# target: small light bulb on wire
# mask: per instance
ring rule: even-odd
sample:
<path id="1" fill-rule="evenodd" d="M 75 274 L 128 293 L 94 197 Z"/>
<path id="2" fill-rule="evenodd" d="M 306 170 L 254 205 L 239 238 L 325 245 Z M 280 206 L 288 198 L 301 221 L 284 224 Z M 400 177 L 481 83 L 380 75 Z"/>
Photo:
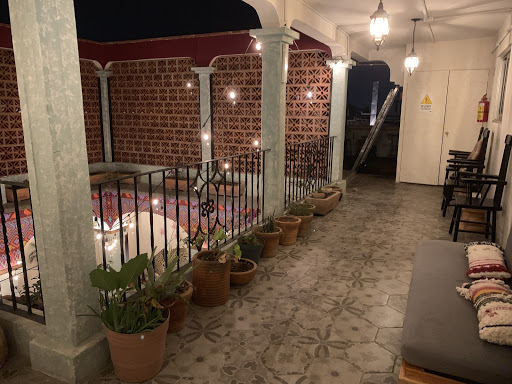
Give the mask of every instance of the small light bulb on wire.
<path id="1" fill-rule="evenodd" d="M 100 234 L 99 232 L 96 236 L 96 240 L 97 238 L 98 240 L 102 238 L 101 232 Z"/>
<path id="2" fill-rule="evenodd" d="M 259 141 L 258 140 L 254 140 L 254 145 L 257 146 L 259 145 Z"/>
<path id="3" fill-rule="evenodd" d="M 255 48 L 256 46 L 256 50 L 259 50 L 257 51 L 261 50 L 262 46 L 260 42 L 257 42 Z"/>
<path id="4" fill-rule="evenodd" d="M 135 225 L 131 222 L 130 221 L 129 228 L 133 228 L 134 226 Z"/>
<path id="5" fill-rule="evenodd" d="M 224 164 L 225 169 L 229 169 L 229 164 L 227 163 Z"/>
<path id="6" fill-rule="evenodd" d="M 206 133 L 204 133 L 203 138 L 205 141 L 209 140 L 209 135 Z"/>
<path id="7" fill-rule="evenodd" d="M 189 88 L 192 86 L 191 82 L 187 82 L 186 86 Z"/>
<path id="8" fill-rule="evenodd" d="M 232 90 L 229 94 L 229 96 L 231 99 L 235 99 L 236 95 L 237 94 L 233 91 Z"/>
<path id="9" fill-rule="evenodd" d="M 159 199 L 154 199 L 153 202 L 154 205 L 157 205 L 159 201 L 157 200 Z"/>
<path id="10" fill-rule="evenodd" d="M 308 91 L 307 96 L 308 98 L 312 98 L 313 94 L 312 95 L 312 91 Z"/>

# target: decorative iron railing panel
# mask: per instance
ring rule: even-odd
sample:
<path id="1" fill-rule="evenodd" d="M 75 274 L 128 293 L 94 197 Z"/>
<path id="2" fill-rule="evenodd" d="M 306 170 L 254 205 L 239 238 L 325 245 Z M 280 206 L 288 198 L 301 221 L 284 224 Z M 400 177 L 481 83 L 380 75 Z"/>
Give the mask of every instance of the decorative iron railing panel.
<path id="1" fill-rule="evenodd" d="M 191 261 L 193 256 L 200 248 L 209 249 L 213 244 L 213 234 L 219 227 L 230 234 L 225 244 L 260 223 L 264 206 L 264 166 L 266 150 L 236 155 L 189 165 L 172 167 L 137 173 L 105 173 L 103 179 L 91 182 L 91 196 L 95 251 L 97 265 L 119 269 L 125 262 L 141 253 L 149 253 L 156 248 L 155 271 L 162 273 L 171 257 L 178 257 L 178 266 Z M 34 227 L 28 182 L 22 183 L 0 181 L 4 186 L 8 202 L 0 197 L 1 235 L 0 242 L 0 309 L 5 309 L 43 321 L 44 317 L 41 286 L 39 279 Z M 23 292 L 29 292 L 29 301 Z"/>
<path id="2" fill-rule="evenodd" d="M 332 158 L 334 141 L 334 137 L 326 136 L 318 139 L 286 145 L 285 170 L 285 207 L 293 202 L 302 200 L 309 194 L 316 191 L 323 186 L 332 182 Z"/>

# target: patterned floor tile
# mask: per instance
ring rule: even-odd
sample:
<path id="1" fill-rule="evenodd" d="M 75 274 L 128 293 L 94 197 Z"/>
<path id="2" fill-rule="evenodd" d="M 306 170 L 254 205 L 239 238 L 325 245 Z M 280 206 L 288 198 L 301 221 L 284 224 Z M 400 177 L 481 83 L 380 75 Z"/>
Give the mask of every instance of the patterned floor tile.
<path id="1" fill-rule="evenodd" d="M 167 337 L 166 366 L 149 384 L 208 384 L 212 383 L 295 384 L 396 384 L 401 362 L 399 344 L 415 250 L 419 241 L 426 239 L 451 239 L 448 233 L 449 219 L 440 215 L 441 188 L 397 183 L 392 179 L 359 174 L 350 184 L 337 208 L 324 217 L 314 217 L 312 233 L 289 247 L 279 247 L 276 257 L 261 260 L 254 281 L 244 287 L 232 289 L 229 303 L 215 308 L 200 307 L 192 303 L 185 329 Z M 55 380 L 10 361 L 0 372 L 1 384 L 61 384 Z M 113 372 L 100 373 L 90 384 L 120 384 Z M 481 238 L 462 233 L 460 242 Z"/>

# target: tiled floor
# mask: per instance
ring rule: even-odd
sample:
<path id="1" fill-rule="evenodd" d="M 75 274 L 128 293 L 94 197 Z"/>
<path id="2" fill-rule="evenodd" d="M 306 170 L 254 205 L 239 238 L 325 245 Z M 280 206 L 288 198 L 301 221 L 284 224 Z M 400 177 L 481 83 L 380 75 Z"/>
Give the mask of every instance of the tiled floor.
<path id="1" fill-rule="evenodd" d="M 202 308 L 194 305 L 184 330 L 168 337 L 167 351 L 164 369 L 150 384 L 191 383 L 250 383 L 254 384 L 275 383 L 305 384 L 336 383 L 395 384 L 400 366 L 400 340 L 415 247 L 421 239 L 448 239 L 449 218 L 442 218 L 440 213 L 441 191 L 438 187 L 398 184 L 391 179 L 359 175 L 351 184 L 337 209 L 325 217 L 314 219 L 314 232 L 291 247 L 281 247 L 276 258 L 261 260 L 255 280 L 248 286 L 232 290 L 231 299 L 224 307 Z M 51 383 L 55 381 L 11 363 L 0 371 L 1 383 Z M 90 384 L 113 384 L 119 382 L 111 372 L 107 372 Z M 462 234 L 460 241 L 469 239 Z"/>

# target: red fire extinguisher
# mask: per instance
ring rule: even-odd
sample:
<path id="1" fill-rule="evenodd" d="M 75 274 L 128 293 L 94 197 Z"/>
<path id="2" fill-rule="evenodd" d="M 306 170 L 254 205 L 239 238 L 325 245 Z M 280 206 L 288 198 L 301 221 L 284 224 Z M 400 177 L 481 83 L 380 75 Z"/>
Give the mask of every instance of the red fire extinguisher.
<path id="1" fill-rule="evenodd" d="M 488 121 L 489 107 L 489 102 L 487 98 L 487 95 L 485 94 L 480 101 L 478 105 L 477 123 L 478 122 L 486 122 Z"/>

